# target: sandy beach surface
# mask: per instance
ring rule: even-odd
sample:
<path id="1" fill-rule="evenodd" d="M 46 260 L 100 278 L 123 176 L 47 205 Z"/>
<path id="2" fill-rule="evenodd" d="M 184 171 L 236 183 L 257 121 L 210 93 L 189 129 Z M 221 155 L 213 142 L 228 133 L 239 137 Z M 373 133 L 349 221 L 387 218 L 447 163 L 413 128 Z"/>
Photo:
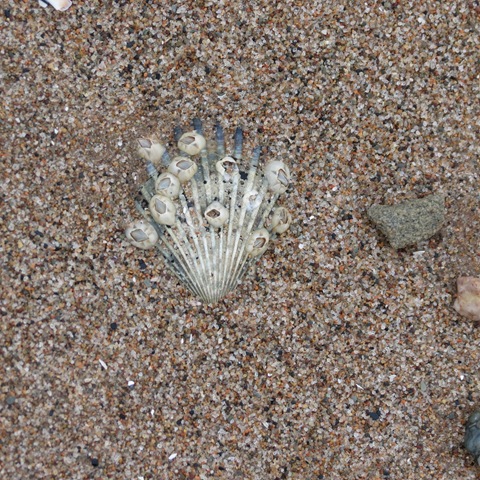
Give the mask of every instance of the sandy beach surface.
<path id="1" fill-rule="evenodd" d="M 6 0 L 0 9 L 1 141 L 0 185 L 2 235 L 0 241 L 1 308 L 0 477 L 4 479 L 111 479 L 386 480 L 425 479 L 472 480 L 480 478 L 480 471 L 462 445 L 467 416 L 480 406 L 480 329 L 453 309 L 458 275 L 480 276 L 480 76 L 480 4 L 474 0 L 357 2 L 351 1 L 77 1 L 64 13 L 28 0 Z M 291 230 L 277 239 L 233 293 L 215 305 L 203 305 L 167 271 L 157 253 L 134 248 L 124 238 L 125 225 L 139 217 L 133 202 L 138 188 L 147 178 L 144 161 L 135 152 L 135 138 L 154 133 L 172 147 L 174 125 L 188 126 L 194 116 L 202 119 L 209 137 L 217 121 L 224 126 L 229 147 L 236 125 L 244 127 L 246 154 L 259 144 L 265 146 L 261 162 L 281 158 L 290 166 L 293 182 L 282 202 L 293 214 Z M 395 251 L 365 214 L 372 204 L 392 204 L 434 193 L 445 196 L 445 226 L 428 241 Z"/>

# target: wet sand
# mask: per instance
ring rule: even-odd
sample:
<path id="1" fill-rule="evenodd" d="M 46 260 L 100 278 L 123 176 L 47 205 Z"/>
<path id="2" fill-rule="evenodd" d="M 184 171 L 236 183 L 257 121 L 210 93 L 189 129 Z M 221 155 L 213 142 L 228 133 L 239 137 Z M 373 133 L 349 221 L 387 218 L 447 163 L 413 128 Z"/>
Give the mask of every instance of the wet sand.
<path id="1" fill-rule="evenodd" d="M 466 418 L 480 404 L 479 327 L 452 310 L 458 275 L 480 276 L 479 159 L 479 5 L 475 2 L 384 2 L 369 7 L 363 2 L 166 2 L 75 2 L 65 13 L 11 0 L 1 7 L 2 156 L 0 176 L 3 234 L 0 243 L 2 364 L 0 477 L 12 479 L 424 479 L 475 480 L 480 472 L 462 445 Z M 201 118 L 210 136 L 217 120 L 224 125 L 229 145 L 236 125 L 244 126 L 246 153 L 259 143 L 265 147 L 262 162 L 279 157 L 289 164 L 294 182 L 282 202 L 293 214 L 293 227 L 273 244 L 236 290 L 215 306 L 202 305 L 165 268 L 156 252 L 137 250 L 124 240 L 124 226 L 139 216 L 133 205 L 137 187 L 147 179 L 144 163 L 135 153 L 135 138 L 155 132 L 171 147 L 174 124 L 188 125 L 193 117 Z M 446 223 L 441 232 L 426 242 L 395 252 L 366 216 L 371 204 L 391 204 L 433 193 L 445 195 Z"/>

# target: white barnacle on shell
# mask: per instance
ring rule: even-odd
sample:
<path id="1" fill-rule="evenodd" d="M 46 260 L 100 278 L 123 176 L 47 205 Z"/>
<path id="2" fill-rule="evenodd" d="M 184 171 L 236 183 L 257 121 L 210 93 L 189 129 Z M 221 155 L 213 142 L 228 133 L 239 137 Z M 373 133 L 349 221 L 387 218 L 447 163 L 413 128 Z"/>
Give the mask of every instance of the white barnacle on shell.
<path id="1" fill-rule="evenodd" d="M 171 226 L 175 223 L 176 219 L 176 208 L 174 204 L 170 198 L 162 195 L 156 194 L 151 199 L 149 203 L 149 207 L 151 214 L 153 218 L 158 224 Z"/>
<path id="2" fill-rule="evenodd" d="M 270 237 L 269 232 L 264 228 L 252 232 L 249 238 L 246 247 L 246 249 L 250 257 L 256 257 L 262 255 L 266 251 Z"/>
<path id="3" fill-rule="evenodd" d="M 246 193 L 243 198 L 243 202 L 246 207 L 247 211 L 251 211 L 254 210 L 260 206 L 262 202 L 263 198 L 258 191 L 254 190 L 251 190 Z"/>
<path id="4" fill-rule="evenodd" d="M 292 219 L 291 215 L 288 210 L 284 207 L 277 207 L 274 211 L 271 222 L 271 230 L 273 233 L 282 234 L 286 232 L 290 226 Z"/>
<path id="5" fill-rule="evenodd" d="M 215 228 L 218 228 L 224 225 L 228 220 L 228 211 L 219 201 L 215 201 L 209 205 L 205 211 L 204 216 L 208 223 Z"/>
<path id="6" fill-rule="evenodd" d="M 271 161 L 266 165 L 265 170 L 265 175 L 267 179 L 269 186 L 270 190 L 274 193 L 284 193 L 287 189 L 289 185 L 290 181 L 290 172 L 287 166 L 281 161 Z"/>
<path id="7" fill-rule="evenodd" d="M 148 138 L 141 138 L 137 139 L 138 147 L 137 151 L 140 157 L 145 159 L 157 166 L 160 162 L 162 157 L 166 150 L 164 146 L 154 137 Z"/>
<path id="8" fill-rule="evenodd" d="M 216 162 L 216 171 L 222 176 L 223 180 L 228 181 L 235 175 L 238 174 L 238 167 L 237 163 L 234 158 L 228 156 Z"/>
<path id="9" fill-rule="evenodd" d="M 193 131 L 183 134 L 180 138 L 178 142 L 178 148 L 189 155 L 196 155 L 202 151 L 206 146 L 206 141 L 204 137 L 200 134 L 193 130 Z"/>
<path id="10" fill-rule="evenodd" d="M 178 197 L 181 188 L 179 179 L 173 174 L 169 172 L 165 172 L 158 176 L 155 182 L 155 189 L 157 194 L 166 196 L 172 199 L 174 199 Z"/>
<path id="11" fill-rule="evenodd" d="M 194 161 L 189 158 L 178 156 L 173 159 L 168 168 L 168 171 L 174 175 L 179 179 L 180 183 L 186 183 L 194 176 L 198 169 L 197 165 Z"/>
<path id="12" fill-rule="evenodd" d="M 128 240 L 136 247 L 144 249 L 149 249 L 155 246 L 159 239 L 158 235 L 154 227 L 149 223 L 145 220 L 141 220 L 131 223 L 126 229 L 125 234 Z"/>
<path id="13" fill-rule="evenodd" d="M 161 158 L 164 162 L 170 157 L 163 148 L 152 155 L 153 142 L 147 138 L 141 143 L 142 153 L 148 160 L 149 178 L 140 190 L 140 196 L 136 201 L 137 210 L 144 216 L 145 220 L 128 229 L 126 235 L 133 244 L 143 248 L 156 247 L 165 260 L 165 264 L 193 294 L 206 303 L 215 303 L 232 291 L 250 268 L 267 249 L 271 238 L 286 231 L 291 222 L 291 215 L 285 208 L 276 205 L 280 193 L 284 193 L 290 182 L 289 168 L 281 161 L 270 161 L 264 168 L 264 175 L 261 175 L 260 147 L 254 147 L 249 161 L 244 155 L 243 132 L 241 128 L 236 129 L 230 151 L 226 146 L 223 128 L 217 124 L 213 142 L 206 141 L 201 122 L 195 118 L 192 130 L 178 138 L 181 127 L 176 127 L 175 132 L 180 152 L 172 154 L 173 159 L 166 170 L 162 172 L 158 165 Z M 190 156 L 200 154 L 197 162 Z M 157 159 L 155 168 L 150 164 Z M 150 208 L 145 209 L 146 202 Z"/>

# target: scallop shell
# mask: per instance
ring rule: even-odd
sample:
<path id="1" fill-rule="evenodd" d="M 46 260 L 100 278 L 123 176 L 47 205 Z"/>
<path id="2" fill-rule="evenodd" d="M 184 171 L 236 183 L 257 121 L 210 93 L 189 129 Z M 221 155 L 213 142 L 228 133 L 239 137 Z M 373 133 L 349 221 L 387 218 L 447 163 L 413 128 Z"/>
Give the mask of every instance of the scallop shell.
<path id="1" fill-rule="evenodd" d="M 175 139 L 178 143 L 179 152 L 171 155 L 165 150 L 162 157 L 163 171 L 147 161 L 147 168 L 150 178 L 142 187 L 136 202 L 137 209 L 157 233 L 159 239 L 155 246 L 164 257 L 166 265 L 192 293 L 206 303 L 216 303 L 236 287 L 249 268 L 267 249 L 272 240 L 287 229 L 291 218 L 289 213 L 282 207 L 283 228 L 279 227 L 278 212 L 275 208 L 279 197 L 287 188 L 290 177 L 289 168 L 279 160 L 270 161 L 263 169 L 268 175 L 258 173 L 261 147 L 254 148 L 246 173 L 242 171 L 243 130 L 237 127 L 234 137 L 233 151 L 227 156 L 225 149 L 224 132 L 221 126 L 216 125 L 215 140 L 205 141 L 201 122 L 196 118 L 193 122 L 194 130 L 184 134 L 178 127 L 175 131 Z M 178 178 L 179 192 L 168 196 L 159 195 L 159 177 L 165 178 L 165 172 Z M 127 238 L 134 244 L 129 226 Z"/>

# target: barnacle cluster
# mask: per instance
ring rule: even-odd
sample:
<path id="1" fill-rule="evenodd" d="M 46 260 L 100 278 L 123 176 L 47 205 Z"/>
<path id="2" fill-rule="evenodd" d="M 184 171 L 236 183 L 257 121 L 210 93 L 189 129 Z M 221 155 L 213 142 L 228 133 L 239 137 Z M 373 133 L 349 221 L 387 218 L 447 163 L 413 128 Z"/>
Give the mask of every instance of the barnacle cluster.
<path id="1" fill-rule="evenodd" d="M 241 128 L 235 129 L 233 153 L 226 156 L 225 149 L 224 132 L 221 126 L 216 125 L 215 140 L 207 143 L 201 122 L 197 119 L 193 121 L 194 130 L 185 133 L 176 128 L 175 137 L 179 151 L 178 155 L 171 158 L 165 147 L 155 137 L 138 139 L 138 154 L 147 161 L 147 168 L 150 178 L 142 187 L 136 205 L 143 218 L 126 228 L 126 236 L 133 245 L 142 248 L 157 248 L 165 258 L 166 264 L 189 289 L 206 303 L 214 303 L 231 291 L 238 283 L 252 262 L 266 251 L 272 238 L 287 231 L 292 220 L 291 215 L 285 207 L 275 206 L 279 196 L 285 193 L 290 183 L 290 172 L 284 162 L 275 159 L 265 165 L 263 175 L 257 172 L 261 147 L 254 148 L 247 173 L 240 170 L 243 148 L 243 132 Z"/>

